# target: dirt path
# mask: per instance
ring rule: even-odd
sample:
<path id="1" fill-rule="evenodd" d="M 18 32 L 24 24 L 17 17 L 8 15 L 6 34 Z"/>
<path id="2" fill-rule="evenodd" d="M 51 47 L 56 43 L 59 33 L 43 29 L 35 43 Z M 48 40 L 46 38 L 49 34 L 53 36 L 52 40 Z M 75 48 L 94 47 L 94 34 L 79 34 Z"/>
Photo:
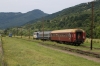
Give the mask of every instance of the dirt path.
<path id="1" fill-rule="evenodd" d="M 0 55 L 2 51 L 1 44 L 0 42 L 0 44 Z"/>
<path id="2" fill-rule="evenodd" d="M 84 58 L 88 60 L 89 60 L 100 63 L 100 58 L 96 58 L 84 55 L 76 53 L 74 53 L 69 51 L 63 50 L 56 48 L 51 47 L 39 44 L 39 46 L 43 46 L 43 47 L 47 48 L 58 51 L 68 54 L 80 57 Z"/>
<path id="3" fill-rule="evenodd" d="M 0 59 L 2 55 L 2 46 L 0 41 Z"/>
<path id="4" fill-rule="evenodd" d="M 2 44 L 0 40 L 0 58 L 1 66 L 4 66 L 3 55 Z"/>

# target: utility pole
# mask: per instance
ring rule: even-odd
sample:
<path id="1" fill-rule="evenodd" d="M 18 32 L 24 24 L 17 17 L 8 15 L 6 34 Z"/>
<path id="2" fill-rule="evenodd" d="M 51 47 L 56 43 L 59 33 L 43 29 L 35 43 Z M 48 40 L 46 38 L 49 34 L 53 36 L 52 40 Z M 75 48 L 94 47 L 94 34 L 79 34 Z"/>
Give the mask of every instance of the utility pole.
<path id="1" fill-rule="evenodd" d="M 92 18 L 91 22 L 92 20 L 91 25 L 91 45 L 90 43 L 91 46 L 90 47 L 92 51 L 93 45 L 93 30 L 94 26 L 93 28 L 94 20 L 94 1 L 91 2 L 92 6 Z"/>
<path id="2" fill-rule="evenodd" d="M 15 36 L 15 29 L 14 27 L 13 34 L 14 32 L 14 38 Z"/>
<path id="3" fill-rule="evenodd" d="M 18 36 L 18 26 L 17 28 L 17 38 Z"/>
<path id="4" fill-rule="evenodd" d="M 43 27 L 43 42 L 44 40 L 44 18 L 42 23 Z"/>
<path id="5" fill-rule="evenodd" d="M 22 39 L 22 27 L 20 27 L 21 33 L 20 31 L 21 37 Z"/>
<path id="6" fill-rule="evenodd" d="M 30 38 L 30 24 L 29 26 L 29 40 Z"/>

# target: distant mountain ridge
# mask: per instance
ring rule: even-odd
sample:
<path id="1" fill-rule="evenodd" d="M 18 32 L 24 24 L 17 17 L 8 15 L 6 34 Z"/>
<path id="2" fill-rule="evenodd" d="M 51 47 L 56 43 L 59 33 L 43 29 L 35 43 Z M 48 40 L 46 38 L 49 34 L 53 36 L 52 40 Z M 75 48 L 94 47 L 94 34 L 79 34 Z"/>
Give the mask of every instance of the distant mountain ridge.
<path id="1" fill-rule="evenodd" d="M 42 11 L 38 9 L 36 9 L 31 11 L 30 11 L 26 13 L 16 12 L 18 13 L 12 12 L 1 12 L 0 15 L 0 29 L 5 29 L 6 28 L 13 27 L 20 26 L 32 20 L 33 20 L 49 15 L 47 14 Z"/>

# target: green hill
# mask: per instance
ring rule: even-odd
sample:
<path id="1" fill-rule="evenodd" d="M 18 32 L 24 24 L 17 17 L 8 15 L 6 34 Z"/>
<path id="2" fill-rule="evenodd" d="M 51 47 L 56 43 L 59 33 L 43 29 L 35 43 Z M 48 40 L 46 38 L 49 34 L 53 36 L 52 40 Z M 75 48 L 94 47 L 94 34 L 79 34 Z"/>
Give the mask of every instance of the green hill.
<path id="1" fill-rule="evenodd" d="M 45 30 L 55 30 L 60 29 L 75 28 L 81 28 L 85 30 L 87 34 L 87 37 L 90 37 L 91 28 L 90 30 L 92 19 L 92 11 L 91 9 L 92 5 L 91 3 L 87 4 L 88 3 L 83 3 L 69 8 L 67 8 L 63 10 L 58 12 L 45 17 L 46 18 L 40 19 L 36 21 L 33 21 L 35 20 L 29 22 L 29 23 L 33 23 L 32 27 L 31 25 L 32 30 L 41 30 L 43 29 L 42 26 L 44 22 L 44 31 Z M 94 4 L 94 37 L 96 38 L 100 38 L 100 0 L 97 0 Z M 44 21 L 42 20 L 44 19 Z M 26 27 L 27 29 L 27 26 Z"/>
<path id="2" fill-rule="evenodd" d="M 49 14 L 47 14 L 40 10 L 36 9 L 37 10 L 30 11 L 26 13 L 22 13 L 18 12 L 19 13 L 9 12 L 8 13 L 2 12 L 0 14 L 0 29 L 8 28 L 11 27 L 20 26 L 32 20 L 40 18 L 48 15 Z"/>
<path id="3" fill-rule="evenodd" d="M 61 11 L 57 12 L 53 14 L 48 15 L 43 18 L 39 18 L 34 20 L 32 20 L 28 22 L 26 22 L 26 25 L 22 26 L 23 30 L 23 34 L 28 35 L 28 31 L 27 31 L 30 27 L 31 29 L 31 36 L 33 33 L 33 31 L 42 31 L 43 29 L 43 23 L 44 25 L 44 30 L 54 30 L 61 29 L 76 28 L 81 28 L 85 30 L 86 32 L 87 37 L 90 37 L 91 33 L 91 29 L 92 15 L 92 5 L 91 3 L 87 4 L 88 3 L 81 3 L 83 4 L 79 4 L 69 8 L 67 8 Z M 100 38 L 100 0 L 96 0 L 94 3 L 94 17 L 93 32 L 93 38 Z M 15 28 L 13 28 L 14 30 L 12 31 L 16 31 L 15 33 L 17 33 L 17 31 Z M 10 30 L 11 32 L 11 29 L 7 29 L 7 30 L 4 31 L 6 32 Z"/>

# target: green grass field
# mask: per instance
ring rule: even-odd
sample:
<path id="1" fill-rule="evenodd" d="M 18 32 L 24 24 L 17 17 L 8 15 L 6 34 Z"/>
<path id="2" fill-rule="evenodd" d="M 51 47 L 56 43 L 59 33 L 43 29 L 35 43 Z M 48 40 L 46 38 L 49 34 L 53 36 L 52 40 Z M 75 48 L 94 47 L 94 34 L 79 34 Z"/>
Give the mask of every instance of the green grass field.
<path id="1" fill-rule="evenodd" d="M 93 39 L 93 48 L 100 48 L 100 39 Z M 84 43 L 84 46 L 90 47 L 90 42 L 91 40 L 87 38 Z"/>
<path id="2" fill-rule="evenodd" d="M 94 61 L 89 61 L 89 60 L 78 57 L 71 55 L 67 54 L 57 51 L 45 48 L 34 42 L 28 41 L 21 39 L 14 38 L 8 37 L 3 37 L 3 41 L 4 57 L 4 61 L 6 66 L 100 66 L 100 63 L 92 62 Z"/>

